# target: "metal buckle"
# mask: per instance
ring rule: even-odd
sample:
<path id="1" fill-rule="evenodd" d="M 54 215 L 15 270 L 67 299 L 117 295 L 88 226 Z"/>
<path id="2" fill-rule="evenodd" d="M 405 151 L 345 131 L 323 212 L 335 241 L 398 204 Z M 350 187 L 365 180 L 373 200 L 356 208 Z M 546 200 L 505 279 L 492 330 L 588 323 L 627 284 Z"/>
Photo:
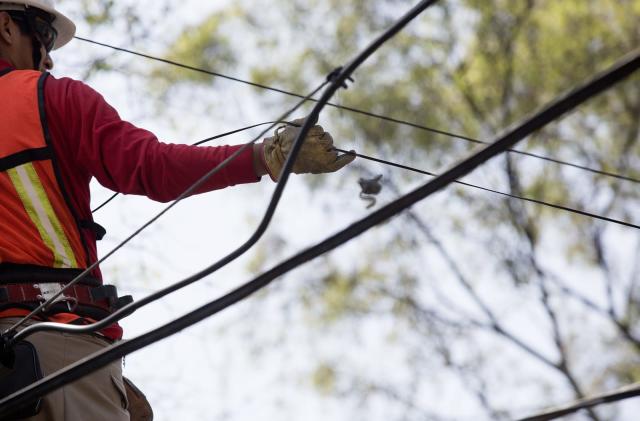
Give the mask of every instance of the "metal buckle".
<path id="1" fill-rule="evenodd" d="M 63 294 L 56 296 L 58 294 L 63 290 L 65 284 L 57 283 L 47 283 L 43 284 L 34 284 L 33 287 L 40 290 L 40 294 L 36 297 L 43 302 L 45 302 L 55 297 L 57 297 L 49 304 L 42 310 L 46 311 L 53 305 L 58 302 L 66 302 L 69 312 L 73 312 L 77 306 L 77 299 L 73 297 L 66 296 Z"/>

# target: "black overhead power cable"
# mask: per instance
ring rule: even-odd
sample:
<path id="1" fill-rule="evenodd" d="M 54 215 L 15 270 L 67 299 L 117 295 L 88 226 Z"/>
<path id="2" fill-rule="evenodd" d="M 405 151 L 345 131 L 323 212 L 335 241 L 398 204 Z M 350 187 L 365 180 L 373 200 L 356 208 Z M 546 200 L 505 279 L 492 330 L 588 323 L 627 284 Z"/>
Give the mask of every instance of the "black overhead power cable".
<path id="1" fill-rule="evenodd" d="M 413 8 L 390 28 L 372 42 L 369 46 L 344 68 L 338 69 L 330 75 L 331 83 L 322 96 L 310 114 L 305 120 L 293 144 L 280 175 L 275 191 L 262 223 L 252 238 L 257 236 L 260 230 L 265 230 L 283 192 L 297 156 L 309 131 L 318 119 L 320 111 L 339 88 L 345 86 L 346 81 L 351 79 L 351 74 L 384 43 L 395 35 L 405 26 L 427 8 L 437 2 L 437 0 L 423 0 Z M 42 382 L 38 382 L 4 399 L 0 403 L 0 412 L 11 410 L 16 405 L 20 405 L 21 400 L 30 400 L 29 394 L 44 395 L 49 391 L 61 386 L 103 366 L 104 359 L 100 361 L 90 358 L 85 360 L 90 364 L 74 373 L 60 376 L 54 375 Z M 189 278 L 191 283 L 201 279 L 224 265 L 224 260 L 232 256 L 232 254 Z M 17 335 L 11 338 L 4 335 L 4 346 L 10 346 L 12 341 L 16 339 Z M 56 330 L 63 331 L 67 329 L 51 327 L 47 330 Z M 133 305 L 133 303 L 119 311 L 125 311 Z M 19 335 L 31 328 L 27 328 L 17 334 Z M 289 114 L 285 114 L 280 120 L 284 120 Z M 43 325 L 56 325 L 49 323 L 43 323 Z M 131 340 L 120 344 L 131 343 Z M 40 387 L 39 391 L 32 388 Z M 111 358 L 112 353 L 106 358 Z M 64 368 L 61 372 L 67 371 Z M 100 324 L 96 323 L 92 327 Z M 304 100 L 297 105 L 302 104 Z"/>
<path id="2" fill-rule="evenodd" d="M 90 274 L 90 272 L 101 264 L 157 220 L 184 199 L 192 194 L 204 183 L 211 177 L 216 174 L 228 165 L 261 138 L 276 125 L 278 121 L 284 120 L 304 104 L 305 99 L 302 99 L 292 108 L 286 112 L 266 129 L 264 130 L 250 142 L 241 147 L 210 171 L 192 185 L 168 206 L 144 224 L 138 229 L 104 256 L 92 264 L 88 267 L 71 281 L 63 286 L 62 289 L 21 319 L 15 324 L 1 334 L 1 338 L 11 337 L 18 327 L 19 327 L 56 301 L 67 290 Z M 111 316 L 118 314 L 120 316 L 119 320 L 132 312 L 137 303 L 143 303 L 144 299 L 122 308 Z M 167 294 L 160 295 L 164 292 L 168 293 L 180 288 L 173 289 L 171 286 L 152 295 L 159 298 Z M 329 82 L 329 78 L 308 95 L 309 98 L 318 92 Z M 278 201 L 272 200 L 270 207 L 274 212 Z M 281 178 L 275 191 L 284 183 Z M 232 253 L 233 257 L 229 262 L 233 260 L 241 254 L 236 255 Z M 30 326 L 19 333 L 28 331 Z"/>
<path id="3" fill-rule="evenodd" d="M 253 86 L 262 89 L 272 91 L 299 98 L 304 98 L 301 94 L 270 86 L 256 83 L 223 74 L 213 71 L 197 67 L 120 47 L 77 36 L 75 38 L 81 41 L 104 47 L 182 68 L 189 70 L 206 74 Z M 488 142 L 447 131 L 430 127 L 420 124 L 355 108 L 330 102 L 325 105 L 335 108 L 363 115 L 385 121 L 465 141 L 476 144 L 487 145 Z M 640 184 L 640 179 L 630 176 L 594 168 L 579 164 L 573 163 L 548 156 L 509 148 L 508 152 L 531 157 L 560 165 L 567 166 L 593 173 L 622 180 Z M 317 102 L 317 99 L 309 98 L 309 101 Z"/>
<path id="4" fill-rule="evenodd" d="M 326 81 L 317 89 L 312 92 L 308 97 L 315 95 L 325 84 L 331 82 L 316 105 L 311 113 L 305 120 L 290 151 L 267 209 L 260 224 L 251 237 L 238 248 L 212 265 L 189 278 L 167 287 L 142 299 L 125 306 L 99 322 L 83 326 L 62 325 L 57 323 L 41 323 L 30 326 L 21 331 L 16 333 L 16 328 L 23 324 L 27 317 L 32 317 L 39 309 L 49 305 L 69 287 L 81 279 L 82 274 L 64 287 L 62 291 L 58 293 L 4 333 L 5 341 L 10 345 L 21 339 L 37 331 L 52 330 L 82 333 L 97 331 L 127 316 L 137 309 L 161 298 L 170 293 L 187 286 L 218 270 L 242 255 L 256 243 L 266 230 L 273 216 L 282 195 L 294 163 L 304 140 L 310 128 L 317 122 L 320 110 L 339 88 L 345 86 L 346 81 L 350 79 L 353 72 L 376 50 L 428 7 L 437 2 L 437 0 L 423 0 L 388 30 L 376 39 L 345 68 L 340 68 L 330 74 Z M 294 108 L 276 121 L 282 121 L 298 107 L 306 101 L 305 97 Z M 119 248 L 118 247 L 92 266 L 95 267 Z M 187 196 L 197 188 L 196 186 L 189 189 L 179 200 Z M 157 219 L 162 213 L 144 225 L 147 226 Z M 87 274 L 93 267 L 89 267 L 83 274 Z M 265 133 L 267 129 L 254 140 L 254 142 Z M 126 244 L 131 237 L 120 245 Z"/>
<path id="5" fill-rule="evenodd" d="M 99 260 L 92 264 L 55 294 L 1 334 L 5 344 L 11 345 L 20 337 L 27 336 L 30 332 L 40 330 L 58 330 L 63 331 L 65 327 L 54 323 L 52 327 L 43 324 L 36 328 L 28 327 L 16 335 L 17 328 L 56 301 L 68 289 L 79 282 L 93 270 L 178 203 L 192 193 L 210 177 L 238 156 L 278 123 L 274 123 L 251 142 L 244 145 L 214 169 L 199 180 L 167 207 Z M 306 135 L 304 128 L 317 122 L 318 114 L 314 116 L 308 116 L 289 153 L 273 195 L 266 212 L 259 226 L 247 242 L 212 266 L 209 274 L 231 262 L 244 253 L 255 244 L 266 230 L 276 209 L 285 186 L 294 161 L 302 145 L 302 141 Z M 85 326 L 92 331 L 108 326 L 107 321 L 117 321 L 139 308 L 195 281 L 188 282 L 184 281 L 168 287 L 137 302 L 132 303 L 120 309 L 98 323 Z M 297 105 L 276 121 L 282 121 L 286 118 L 331 81 L 330 87 L 324 95 L 332 96 L 339 87 L 346 87 L 346 80 L 352 80 L 351 75 L 347 74 L 340 84 L 335 83 L 336 78 L 344 74 L 343 68 L 338 68 L 332 72 L 320 86 L 296 104 Z M 413 17 L 408 20 L 402 20 L 374 42 L 348 66 L 352 72 L 375 50 L 410 21 Z M 438 0 L 422 1 L 414 10 L 424 6 L 422 11 Z M 299 135 L 304 132 L 304 136 Z"/>
<path id="6" fill-rule="evenodd" d="M 198 146 L 211 141 L 244 131 L 261 126 L 269 124 L 288 123 L 280 120 L 280 122 L 276 121 L 277 122 L 266 122 L 252 125 L 213 136 L 194 143 L 193 146 Z M 90 212 L 95 213 L 104 207 L 113 200 L 120 194 L 115 192 L 114 194 Z"/>
<path id="7" fill-rule="evenodd" d="M 457 180 L 456 179 L 455 183 L 465 186 L 504 196 L 507 197 L 561 210 L 576 214 L 617 224 L 637 229 L 640 229 L 640 225 L 638 225 L 628 222 L 581 210 L 528 197 L 516 195 L 493 189 Z M 374 157 L 335 148 L 339 152 L 355 155 L 360 158 L 380 163 L 386 165 L 399 168 L 418 173 L 434 177 L 439 176 L 437 174 L 423 170 Z"/>
<path id="8" fill-rule="evenodd" d="M 521 124 L 509 130 L 489 146 L 459 163 L 448 171 L 409 193 L 399 198 L 323 241 L 299 253 L 222 297 L 151 331 L 129 340 L 119 342 L 65 368 L 5 398 L 0 401 L 0 412 L 4 412 L 29 402 L 104 366 L 126 355 L 174 334 L 238 302 L 266 286 L 276 278 L 313 259 L 334 249 L 390 218 L 468 174 L 476 168 L 559 117 L 628 76 L 640 67 L 640 50 L 635 50 L 631 55 L 627 56 L 605 72 L 597 75 L 585 84 L 560 97 L 539 112 L 527 119 Z M 336 88 L 331 84 L 301 129 L 300 138 L 304 137 L 311 126 L 311 121 L 317 117 L 321 108 Z M 334 82 L 343 83 L 353 70 L 353 63 L 340 73 Z M 417 7 L 423 5 L 425 9 L 431 2 L 422 1 Z M 288 159 L 287 164 L 292 164 L 292 160 Z M 287 176 L 287 171 L 283 171 L 283 176 Z"/>
<path id="9" fill-rule="evenodd" d="M 630 384 L 615 391 L 588 397 L 560 407 L 548 410 L 542 413 L 524 418 L 519 419 L 518 421 L 547 421 L 552 420 L 572 414 L 576 412 L 603 404 L 617 402 L 622 400 L 640 396 L 640 383 Z"/>

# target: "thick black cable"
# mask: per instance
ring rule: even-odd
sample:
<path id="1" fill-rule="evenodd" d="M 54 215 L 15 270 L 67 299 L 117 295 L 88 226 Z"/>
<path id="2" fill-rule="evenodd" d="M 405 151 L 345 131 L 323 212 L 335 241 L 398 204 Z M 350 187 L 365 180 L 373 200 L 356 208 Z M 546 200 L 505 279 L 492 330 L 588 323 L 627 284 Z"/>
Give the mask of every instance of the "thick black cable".
<path id="1" fill-rule="evenodd" d="M 145 229 L 154 223 L 167 212 L 187 197 L 194 193 L 197 189 L 211 177 L 220 171 L 228 165 L 261 138 L 278 123 L 274 123 L 264 130 L 250 142 L 237 149 L 235 152 L 202 177 L 192 185 L 168 206 L 144 224 L 138 229 L 104 256 L 93 263 L 71 281 L 63 286 L 61 290 L 47 300 L 21 319 L 18 322 L 2 333 L 1 337 L 10 337 L 16 330 L 19 327 L 56 301 L 67 290 L 90 274 L 90 272 L 101 264 L 143 231 Z M 119 320 L 132 312 L 132 308 L 139 303 L 144 301 L 144 299 L 122 308 L 110 316 L 119 315 Z M 296 105 L 275 121 L 283 121 L 305 103 L 305 99 L 299 101 Z M 308 95 L 311 97 L 321 90 L 328 83 L 328 79 L 315 89 Z M 172 292 L 174 289 L 170 286 L 158 292 L 154 295 L 167 291 Z M 38 325 L 33 325 L 23 330 L 20 334 L 23 334 Z M 11 339 L 7 344 L 14 343 Z"/>
<path id="2" fill-rule="evenodd" d="M 455 183 L 465 186 L 477 189 L 511 198 L 536 204 L 592 218 L 633 228 L 640 230 L 640 226 L 632 223 L 581 210 L 532 198 L 516 195 L 493 189 L 457 180 L 456 179 Z M 418 173 L 434 177 L 438 177 L 438 174 L 426 171 L 412 167 L 358 153 L 355 153 L 337 148 L 334 149 L 339 152 L 355 155 L 360 158 L 380 163 L 385 165 L 399 168 Z"/>
<path id="3" fill-rule="evenodd" d="M 81 41 L 104 47 L 182 68 L 218 77 L 253 86 L 262 89 L 272 91 L 299 98 L 304 98 L 301 94 L 290 91 L 252 82 L 205 69 L 193 66 L 124 48 L 115 46 L 85 38 L 77 36 L 75 38 Z M 338 109 L 413 128 L 477 144 L 487 145 L 488 142 L 467 136 L 443 130 L 430 127 L 420 124 L 356 108 L 329 102 L 325 105 Z M 633 177 L 590 167 L 531 152 L 509 148 L 508 152 L 546 161 L 560 165 L 567 166 L 600 175 L 640 184 L 640 179 Z M 309 101 L 317 102 L 319 100 L 309 97 Z"/>
<path id="4" fill-rule="evenodd" d="M 93 214 L 97 212 L 107 205 L 117 197 L 121 193 L 113 193 L 110 197 L 94 209 L 90 212 Z"/>
<path id="5" fill-rule="evenodd" d="M 293 145 L 282 170 L 271 200 L 260 224 L 251 237 L 243 244 L 235 250 L 215 263 L 194 275 L 184 280 L 167 287 L 142 299 L 125 306 L 99 322 L 84 326 L 64 325 L 56 323 L 41 323 L 32 325 L 15 334 L 6 344 L 9 345 L 38 331 L 52 330 L 79 333 L 95 332 L 127 316 L 136 310 L 171 293 L 187 286 L 213 273 L 242 255 L 258 241 L 266 230 L 274 214 L 287 182 L 295 160 L 302 146 L 303 140 L 310 129 L 318 119 L 320 111 L 326 102 L 351 78 L 351 74 L 374 52 L 429 6 L 437 2 L 437 0 L 423 0 L 388 30 L 376 39 L 350 63 L 338 73 L 333 72 L 331 82 L 314 108 L 303 124 Z M 8 330 L 5 335 L 15 332 L 15 326 Z M 277 120 L 282 122 L 288 114 Z M 317 89 L 307 97 L 314 95 L 319 90 Z M 304 99 L 297 104 L 303 104 Z"/>
<path id="6" fill-rule="evenodd" d="M 265 215 L 264 223 L 270 213 L 272 216 L 278 201 L 283 192 L 297 155 L 301 149 L 303 141 L 309 131 L 318 119 L 320 111 L 324 105 L 335 93 L 341 87 L 351 78 L 351 74 L 371 55 L 384 43 L 396 34 L 412 20 L 428 7 L 438 0 L 423 0 L 398 21 L 388 30 L 375 40 L 345 68 L 341 68 L 339 73 L 334 76 L 331 83 L 316 106 L 305 120 L 295 141 L 279 177 L 279 181 L 268 209 Z M 195 282 L 219 268 L 225 258 L 217 263 L 191 277 L 191 282 Z M 0 408 L 4 411 L 13 408 L 10 402 L 6 406 L 0 403 Z M 266 229 L 267 224 L 262 224 L 254 236 L 258 235 L 258 231 L 262 228 Z M 64 384 L 74 380 L 69 376 L 64 380 Z M 15 339 L 20 334 L 32 328 L 28 327 L 13 338 Z M 58 329 L 51 327 L 44 330 L 67 330 L 65 329 Z M 134 304 L 130 304 L 119 312 L 126 312 L 127 308 Z M 56 325 L 49 323 L 44 323 L 40 325 Z M 45 394 L 45 391 L 35 393 Z M 278 120 L 285 120 L 286 116 Z M 29 391 L 21 396 L 28 395 Z M 61 383 L 53 388 L 63 385 Z M 100 323 L 95 323 L 93 327 Z M 127 341 L 121 343 L 131 343 Z"/>
<path id="7" fill-rule="evenodd" d="M 621 388 L 613 392 L 609 392 L 581 399 L 569 404 L 559 407 L 528 417 L 519 419 L 518 421 L 547 421 L 556 419 L 568 415 L 572 414 L 581 410 L 591 408 L 603 404 L 612 403 L 631 398 L 640 396 L 640 383 L 636 383 Z"/>
<path id="8" fill-rule="evenodd" d="M 375 226 L 385 221 L 468 174 L 476 168 L 559 117 L 628 76 L 640 67 L 640 50 L 636 50 L 630 55 L 625 57 L 604 73 L 599 74 L 578 88 L 560 97 L 540 111 L 517 126 L 507 131 L 489 146 L 461 162 L 438 177 L 409 193 L 399 198 L 323 241 L 299 253 L 222 297 L 151 331 L 129 340 L 120 342 L 81 360 L 5 398 L 0 401 L 0 412 L 5 412 L 69 383 L 126 355 L 174 334 L 223 310 L 249 296 L 266 286 L 278 277 L 307 262 L 340 246 Z M 313 116 L 317 116 L 321 101 L 301 128 L 301 134 L 310 129 Z M 337 81 L 344 81 L 351 71 L 349 67 L 339 75 Z M 434 2 L 422 1 L 419 6 L 427 3 L 425 7 Z M 325 94 L 333 90 L 331 85 Z"/>
<path id="9" fill-rule="evenodd" d="M 285 123 L 287 122 L 279 122 L 267 122 L 256 124 L 227 132 L 207 138 L 197 142 L 193 143 L 192 146 L 198 146 L 211 141 L 254 128 L 265 125 L 270 124 Z M 104 207 L 118 196 L 121 193 L 114 193 L 113 195 L 90 212 L 95 213 Z"/>

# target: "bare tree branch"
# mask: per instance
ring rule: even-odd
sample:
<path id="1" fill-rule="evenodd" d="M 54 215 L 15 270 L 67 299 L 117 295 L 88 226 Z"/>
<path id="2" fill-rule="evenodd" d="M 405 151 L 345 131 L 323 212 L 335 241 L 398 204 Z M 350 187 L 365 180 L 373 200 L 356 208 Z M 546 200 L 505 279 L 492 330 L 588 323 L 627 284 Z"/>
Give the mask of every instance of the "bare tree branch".
<path id="1" fill-rule="evenodd" d="M 555 365 L 556 370 L 562 374 L 571 386 L 577 398 L 584 398 L 585 395 L 575 376 L 569 366 L 566 347 L 562 335 L 557 315 L 549 301 L 549 295 L 546 283 L 546 276 L 537 261 L 536 254 L 537 243 L 535 231 L 532 221 L 528 216 L 526 210 L 523 205 L 512 200 L 508 200 L 508 208 L 515 228 L 522 231 L 528 243 L 528 256 L 529 264 L 536 274 L 537 282 L 541 295 L 541 303 L 551 323 L 554 342 L 559 355 L 559 360 Z M 512 156 L 506 155 L 506 172 L 508 177 L 510 189 L 513 194 L 521 194 L 522 190 L 518 175 L 512 163 Z M 594 410 L 590 408 L 587 411 L 590 418 L 594 421 L 598 421 L 600 419 Z"/>
<path id="2" fill-rule="evenodd" d="M 549 366 L 557 369 L 557 364 L 552 361 L 540 352 L 524 342 L 508 331 L 500 324 L 497 318 L 490 308 L 481 298 L 470 282 L 466 277 L 455 260 L 446 249 L 442 243 L 436 238 L 423 220 L 418 215 L 411 211 L 407 211 L 407 215 L 411 219 L 421 232 L 436 249 L 447 264 L 458 282 L 465 290 L 477 305 L 490 322 L 485 326 L 517 346 L 534 357 L 538 360 Z M 399 189 L 392 183 L 387 181 L 387 184 L 397 193 Z"/>

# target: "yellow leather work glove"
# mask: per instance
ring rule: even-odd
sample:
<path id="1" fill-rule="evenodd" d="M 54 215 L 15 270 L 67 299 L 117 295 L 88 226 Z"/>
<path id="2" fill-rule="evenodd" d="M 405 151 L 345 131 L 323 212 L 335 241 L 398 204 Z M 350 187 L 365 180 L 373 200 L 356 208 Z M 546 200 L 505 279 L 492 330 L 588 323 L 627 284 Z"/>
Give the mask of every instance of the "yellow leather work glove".
<path id="1" fill-rule="evenodd" d="M 317 124 L 310 129 L 293 166 L 293 172 L 297 174 L 310 173 L 316 174 L 333 172 L 337 171 L 353 161 L 356 155 L 340 154 L 334 149 L 332 136 Z M 279 180 L 280 173 L 305 120 L 305 118 L 293 120 L 292 124 L 301 127 L 291 126 L 278 127 L 273 137 L 263 139 L 263 156 L 265 168 L 274 182 Z"/>

